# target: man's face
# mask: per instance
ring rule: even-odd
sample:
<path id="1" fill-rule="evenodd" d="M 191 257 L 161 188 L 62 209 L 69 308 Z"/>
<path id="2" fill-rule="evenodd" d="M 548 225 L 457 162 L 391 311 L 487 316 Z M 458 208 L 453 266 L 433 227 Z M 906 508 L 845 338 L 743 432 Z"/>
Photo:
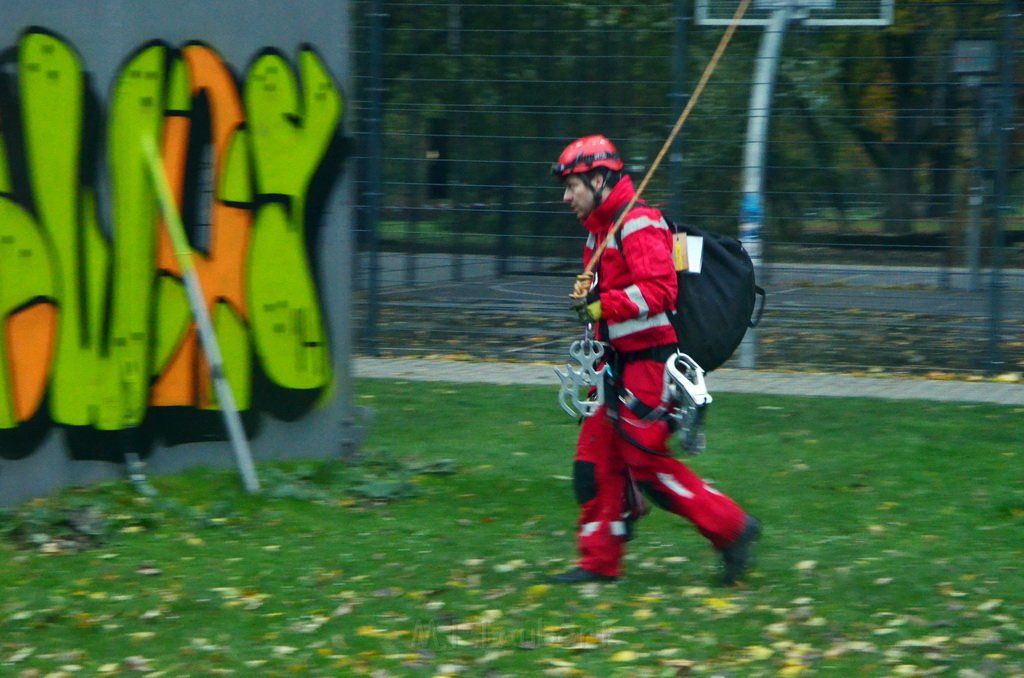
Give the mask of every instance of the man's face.
<path id="1" fill-rule="evenodd" d="M 567 203 L 581 221 L 585 220 L 593 210 L 595 206 L 594 193 L 583 175 L 569 175 L 564 184 L 563 202 Z M 602 178 L 598 176 L 593 179 L 596 183 Z M 594 188 L 600 190 L 596 184 Z"/>

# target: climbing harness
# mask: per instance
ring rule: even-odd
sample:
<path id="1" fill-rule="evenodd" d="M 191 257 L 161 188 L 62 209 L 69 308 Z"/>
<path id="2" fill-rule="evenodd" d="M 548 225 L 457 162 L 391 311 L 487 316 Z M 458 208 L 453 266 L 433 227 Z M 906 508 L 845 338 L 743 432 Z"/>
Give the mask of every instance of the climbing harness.
<path id="1" fill-rule="evenodd" d="M 676 350 L 666 361 L 663 375 L 662 400 L 655 409 L 645 404 L 628 389 L 623 389 L 623 394 L 617 399 L 620 404 L 635 415 L 636 419 L 629 420 L 630 424 L 636 427 L 648 426 L 658 421 L 668 421 L 669 429 L 675 432 L 684 453 L 691 456 L 701 454 L 707 446 L 704 423 L 712 398 L 704 377 L 705 373 L 691 356 Z M 619 431 L 636 447 L 646 452 L 655 453 L 633 439 L 620 427 Z"/>
<path id="2" fill-rule="evenodd" d="M 609 402 L 609 416 L 613 421 L 617 431 L 632 445 L 648 453 L 662 455 L 637 441 L 622 425 L 626 423 L 635 428 L 642 428 L 660 421 L 666 421 L 671 431 L 675 432 L 683 452 L 691 457 L 700 454 L 706 447 L 704 424 L 707 408 L 713 402 L 706 386 L 703 369 L 689 356 L 676 350 L 665 362 L 661 400 L 657 407 L 646 405 L 627 389 L 620 387 L 614 390 L 622 392 Z M 634 418 L 623 420 L 619 417 L 619 408 L 624 408 L 633 414 Z"/>
<path id="3" fill-rule="evenodd" d="M 582 340 L 574 341 L 569 351 L 570 360 L 565 372 L 555 371 L 562 383 L 558 396 L 559 404 L 570 417 L 593 417 L 602 406 L 607 405 L 607 416 L 615 428 L 632 446 L 652 455 L 666 455 L 650 449 L 630 434 L 624 424 L 632 428 L 644 428 L 660 421 L 667 422 L 670 430 L 674 431 L 684 454 L 692 457 L 706 450 L 705 418 L 713 399 L 705 381 L 705 373 L 691 356 L 676 350 L 666 360 L 663 376 L 662 401 L 654 408 L 647 405 L 612 375 L 612 364 L 622 368 L 622 359 L 615 359 L 614 353 L 604 360 L 605 347 L 593 339 L 589 329 Z M 627 410 L 634 415 L 629 419 L 622 419 L 621 410 Z M 657 353 L 657 348 L 643 353 Z M 611 397 L 606 400 L 606 391 L 610 391 Z"/>
<path id="4" fill-rule="evenodd" d="M 604 344 L 594 338 L 593 323 L 585 323 L 583 337 L 573 342 L 569 350 L 569 359 L 564 372 L 555 368 L 555 372 L 561 383 L 559 402 L 563 410 L 573 417 L 591 417 L 605 404 L 605 376 L 609 366 L 604 362 L 605 349 Z"/>
<path id="5" fill-rule="evenodd" d="M 559 402 L 563 410 L 572 417 L 592 417 L 606 404 L 606 391 L 611 390 L 611 399 L 607 401 L 609 417 L 619 431 L 628 441 L 641 449 L 655 453 L 637 442 L 622 429 L 619 412 L 620 408 L 628 409 L 636 418 L 628 421 L 633 426 L 646 426 L 664 420 L 676 434 L 683 452 L 691 456 L 701 453 L 706 447 L 704 424 L 707 408 L 714 401 L 707 389 L 703 368 L 686 353 L 675 351 L 665 361 L 661 401 L 657 407 L 650 407 L 642 402 L 619 382 L 612 373 L 612 363 L 619 363 L 614 353 L 607 357 L 605 345 L 594 338 L 593 323 L 586 323 L 582 338 L 573 342 L 569 351 L 570 357 L 565 370 L 553 369 L 560 380 Z M 643 353 L 657 354 L 657 348 Z"/>

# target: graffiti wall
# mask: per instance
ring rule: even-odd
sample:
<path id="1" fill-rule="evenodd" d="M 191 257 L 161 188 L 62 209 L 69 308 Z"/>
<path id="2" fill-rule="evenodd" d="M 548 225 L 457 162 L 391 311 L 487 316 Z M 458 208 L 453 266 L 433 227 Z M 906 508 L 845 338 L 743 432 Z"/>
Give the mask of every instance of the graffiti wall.
<path id="1" fill-rule="evenodd" d="M 105 1 L 101 2 L 6 0 L 0 43 L 0 504 L 11 504 L 67 484 L 120 475 L 126 452 L 141 455 L 156 473 L 198 464 L 225 466 L 232 457 L 176 254 L 163 219 L 144 153 L 146 139 L 155 143 L 189 238 L 189 250 L 223 357 L 223 367 L 257 459 L 331 455 L 351 443 L 352 402 L 348 371 L 351 193 L 346 171 L 345 84 L 349 77 L 346 3 L 332 0 Z"/>

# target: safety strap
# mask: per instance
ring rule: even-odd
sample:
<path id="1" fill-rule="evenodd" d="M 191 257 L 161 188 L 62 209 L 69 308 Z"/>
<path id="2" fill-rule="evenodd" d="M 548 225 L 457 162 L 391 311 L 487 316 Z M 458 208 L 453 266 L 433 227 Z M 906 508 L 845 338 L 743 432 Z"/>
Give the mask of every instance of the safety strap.
<path id="1" fill-rule="evenodd" d="M 641 199 L 637 199 L 632 206 L 628 203 L 620 208 L 613 217 L 612 224 L 617 223 L 620 217 L 627 207 L 632 207 L 631 210 L 640 207 L 648 207 L 648 203 Z M 621 252 L 622 245 L 622 229 L 620 228 L 615 231 L 614 237 L 617 246 Z"/>
<path id="2" fill-rule="evenodd" d="M 663 345 L 629 353 L 614 352 L 610 359 L 612 369 L 605 371 L 605 385 L 606 397 L 605 404 L 607 415 L 612 422 L 617 433 L 629 444 L 646 453 L 658 456 L 672 456 L 652 449 L 641 443 L 623 429 L 619 409 L 622 405 L 641 420 L 648 419 L 657 409 L 646 404 L 625 388 L 622 379 L 622 369 L 626 364 L 640 360 L 659 360 L 663 362 L 676 351 L 675 346 L 667 346 Z M 664 358 L 656 357 L 666 349 L 669 351 Z M 671 431 L 672 422 L 669 418 L 668 422 Z"/>
<path id="3" fill-rule="evenodd" d="M 623 429 L 619 418 L 613 418 L 613 425 L 617 433 L 628 443 L 634 447 L 647 454 L 663 457 L 671 457 L 672 455 L 654 450 L 641 443 Z"/>
<path id="4" fill-rule="evenodd" d="M 663 363 L 676 353 L 679 348 L 674 344 L 664 344 L 636 351 L 628 352 L 616 352 L 617 358 L 622 365 L 643 360 L 648 360 Z"/>

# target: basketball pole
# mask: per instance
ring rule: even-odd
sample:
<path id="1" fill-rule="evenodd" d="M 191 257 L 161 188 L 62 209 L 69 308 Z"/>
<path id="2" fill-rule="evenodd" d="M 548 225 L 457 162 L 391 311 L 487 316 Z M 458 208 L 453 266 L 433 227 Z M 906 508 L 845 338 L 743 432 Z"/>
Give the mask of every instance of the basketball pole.
<path id="1" fill-rule="evenodd" d="M 174 253 L 180 266 L 192 312 L 223 416 L 245 489 L 250 493 L 257 493 L 260 488 L 250 449 L 231 389 L 225 374 L 220 350 L 196 271 L 192 261 L 192 254 L 181 218 L 153 138 L 145 135 L 142 140 L 143 153 L 173 246 Z"/>
<path id="2" fill-rule="evenodd" d="M 758 54 L 747 123 L 747 136 L 744 151 L 743 180 L 739 225 L 739 239 L 750 256 L 755 272 L 755 279 L 761 279 L 763 267 L 764 183 L 764 170 L 772 102 L 780 57 L 786 29 L 793 16 L 793 2 L 788 2 L 773 11 L 764 32 Z M 749 369 L 755 368 L 757 360 L 757 328 L 751 328 L 739 346 L 739 367 Z"/>

